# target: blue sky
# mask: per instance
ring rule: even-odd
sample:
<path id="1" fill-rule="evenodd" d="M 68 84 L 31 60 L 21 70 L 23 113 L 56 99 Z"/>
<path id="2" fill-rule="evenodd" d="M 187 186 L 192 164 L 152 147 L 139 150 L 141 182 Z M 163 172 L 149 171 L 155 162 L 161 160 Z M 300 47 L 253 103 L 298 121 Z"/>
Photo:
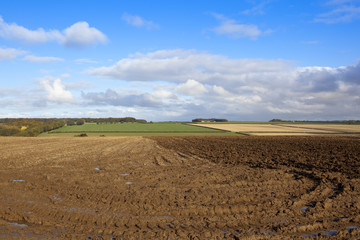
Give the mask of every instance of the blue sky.
<path id="1" fill-rule="evenodd" d="M 181 1 L 114 1 L 39 1 L 2 0 L 0 11 L 0 118 L 11 117 L 121 117 L 130 116 L 155 121 L 177 120 L 186 121 L 200 117 L 214 117 L 248 121 L 266 121 L 274 118 L 306 120 L 327 120 L 360 119 L 360 46 L 360 0 L 345 0 L 297 1 L 273 0 L 217 1 L 213 0 Z"/>

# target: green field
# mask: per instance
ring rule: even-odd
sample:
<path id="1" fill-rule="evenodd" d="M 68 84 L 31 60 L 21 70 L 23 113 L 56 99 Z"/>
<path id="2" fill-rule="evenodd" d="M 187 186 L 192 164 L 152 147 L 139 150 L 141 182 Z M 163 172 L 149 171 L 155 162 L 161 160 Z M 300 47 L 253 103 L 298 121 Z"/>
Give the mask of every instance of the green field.
<path id="1" fill-rule="evenodd" d="M 207 128 L 205 127 L 193 126 L 181 123 L 130 123 L 101 124 L 87 123 L 83 125 L 66 126 L 59 129 L 54 130 L 50 132 L 43 133 L 39 136 L 43 137 L 60 136 L 73 136 L 85 133 L 89 136 L 211 136 L 236 135 L 236 133 L 232 133 L 228 131 Z"/>

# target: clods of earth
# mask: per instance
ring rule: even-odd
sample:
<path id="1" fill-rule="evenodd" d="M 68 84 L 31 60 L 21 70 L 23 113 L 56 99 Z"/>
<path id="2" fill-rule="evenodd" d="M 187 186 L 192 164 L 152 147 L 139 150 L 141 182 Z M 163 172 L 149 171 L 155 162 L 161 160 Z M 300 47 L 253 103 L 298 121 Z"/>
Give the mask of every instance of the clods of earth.
<path id="1" fill-rule="evenodd" d="M 352 136 L 270 137 L 251 137 L 122 137 L 60 138 L 20 138 L 4 137 L 0 139 L 0 239 L 221 239 L 360 239 L 360 137 Z"/>

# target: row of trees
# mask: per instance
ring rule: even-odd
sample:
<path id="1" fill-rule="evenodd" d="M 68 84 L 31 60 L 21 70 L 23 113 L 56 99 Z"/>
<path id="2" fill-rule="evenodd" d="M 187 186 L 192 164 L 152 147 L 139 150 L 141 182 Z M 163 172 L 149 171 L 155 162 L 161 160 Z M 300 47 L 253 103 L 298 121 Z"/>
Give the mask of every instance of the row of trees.
<path id="1" fill-rule="evenodd" d="M 228 120 L 226 119 L 221 119 L 213 118 L 207 119 L 199 118 L 195 118 L 197 119 L 193 119 L 192 122 L 228 122 Z"/>
<path id="2" fill-rule="evenodd" d="M 18 135 L 21 131 L 21 129 L 15 126 L 11 126 L 4 124 L 0 124 L 0 136 L 11 136 Z"/>
<path id="3" fill-rule="evenodd" d="M 82 125 L 86 122 L 91 123 L 103 124 L 110 123 L 130 123 L 128 122 L 137 123 L 147 123 L 147 121 L 142 119 L 138 119 L 131 117 L 125 117 L 123 118 L 74 118 L 62 119 L 50 118 L 52 119 L 44 118 L 6 118 L 0 119 L 0 136 L 36 136 L 44 132 L 50 131 L 65 126 L 65 124 L 69 126 L 74 125 Z"/>
<path id="4" fill-rule="evenodd" d="M 343 120 L 325 121 L 317 121 L 299 120 L 288 120 L 276 119 L 272 119 L 268 122 L 289 122 L 306 123 L 333 123 L 350 124 L 360 124 L 360 120 Z"/>
<path id="5" fill-rule="evenodd" d="M 68 126 L 77 125 L 81 125 L 85 124 L 85 120 L 83 119 L 79 119 L 75 120 L 73 119 L 69 119 L 66 121 L 66 125 Z"/>
<path id="6" fill-rule="evenodd" d="M 131 117 L 126 117 L 122 118 L 104 118 L 94 119 L 92 120 L 99 124 L 104 123 L 137 123 L 147 123 L 147 121 L 143 119 L 138 119 Z"/>
<path id="7" fill-rule="evenodd" d="M 36 136 L 43 132 L 47 132 L 64 126 L 66 121 L 63 119 L 12 119 L 12 121 L 8 119 L 0 119 L 0 136 Z"/>
<path id="8" fill-rule="evenodd" d="M 126 117 L 122 118 L 84 118 L 80 119 L 74 118 L 67 119 L 66 123 L 68 126 L 77 125 L 82 125 L 86 122 L 87 123 L 108 124 L 121 123 L 147 123 L 147 121 L 143 119 L 138 119 L 131 117 Z"/>

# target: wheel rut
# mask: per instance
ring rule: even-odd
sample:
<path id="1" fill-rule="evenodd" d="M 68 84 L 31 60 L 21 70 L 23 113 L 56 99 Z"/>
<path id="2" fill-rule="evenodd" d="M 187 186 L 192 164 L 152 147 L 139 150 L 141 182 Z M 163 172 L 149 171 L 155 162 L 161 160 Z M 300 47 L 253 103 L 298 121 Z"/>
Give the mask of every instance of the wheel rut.
<path id="1" fill-rule="evenodd" d="M 353 238 L 359 237 L 360 203 L 358 198 L 360 191 L 359 173 L 351 167 L 359 163 L 359 143 L 350 138 L 264 138 L 242 137 L 237 138 L 209 137 L 154 137 L 150 138 L 136 137 L 90 138 L 59 138 L 49 142 L 36 138 L 0 138 L 0 145 L 7 145 L 12 153 L 3 148 L 0 160 L 3 167 L 0 177 L 0 239 L 42 238 L 64 239 L 68 238 L 89 239 L 285 239 L 303 238 L 305 234 L 317 234 L 326 239 L 328 231 L 335 230 L 338 237 Z M 330 153 L 327 147 L 332 147 L 336 153 Z M 26 150 L 32 151 L 26 158 Z"/>

